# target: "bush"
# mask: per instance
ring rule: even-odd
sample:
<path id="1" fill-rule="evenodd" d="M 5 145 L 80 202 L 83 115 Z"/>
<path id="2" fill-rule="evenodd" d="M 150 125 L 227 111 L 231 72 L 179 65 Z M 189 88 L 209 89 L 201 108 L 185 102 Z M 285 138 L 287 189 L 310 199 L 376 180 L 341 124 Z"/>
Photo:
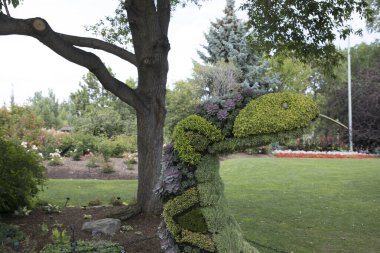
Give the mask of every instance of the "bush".
<path id="1" fill-rule="evenodd" d="M 12 142 L 1 139 L 0 140 L 0 212 L 11 212 L 21 207 L 25 206 L 30 207 L 32 198 L 40 191 L 38 186 L 42 185 L 45 179 L 43 174 L 44 168 L 38 155 L 32 151 L 29 151 L 22 147 Z"/>
<path id="2" fill-rule="evenodd" d="M 107 160 L 111 157 L 123 157 L 124 152 L 135 152 L 137 149 L 137 141 L 136 136 L 132 136 L 120 135 L 113 138 L 107 139 L 109 138 L 102 138 L 99 142 L 97 148 L 99 152 L 103 154 L 104 158 Z"/>
<path id="3" fill-rule="evenodd" d="M 113 163 L 109 161 L 105 161 L 102 165 L 102 172 L 106 174 L 110 174 L 115 172 L 114 168 L 114 164 Z"/>
<path id="4" fill-rule="evenodd" d="M 36 142 L 37 147 L 38 145 L 38 150 L 43 154 L 44 158 L 48 158 L 50 153 L 54 153 L 57 150 L 64 150 L 68 148 L 72 144 L 67 145 L 66 140 L 70 134 L 56 131 L 57 130 L 49 129 L 50 130 L 42 129 L 41 133 Z"/>

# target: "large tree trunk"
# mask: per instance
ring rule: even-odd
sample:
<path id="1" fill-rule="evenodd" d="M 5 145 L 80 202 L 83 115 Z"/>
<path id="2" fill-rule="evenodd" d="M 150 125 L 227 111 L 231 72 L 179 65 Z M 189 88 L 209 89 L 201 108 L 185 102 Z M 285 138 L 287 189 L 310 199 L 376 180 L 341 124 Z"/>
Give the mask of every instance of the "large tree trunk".
<path id="1" fill-rule="evenodd" d="M 136 64 L 138 71 L 138 85 L 136 92 L 141 102 L 144 106 L 135 108 L 137 113 L 139 169 L 139 181 L 137 197 L 138 204 L 141 206 L 143 212 L 148 213 L 160 213 L 162 207 L 160 199 L 152 192 L 159 177 L 161 169 L 161 162 L 163 139 L 163 128 L 166 111 L 165 104 L 166 85 L 168 69 L 168 62 L 167 58 L 170 47 L 167 35 L 170 16 L 170 0 L 161 0 L 156 2 L 149 0 L 125 0 L 125 6 L 128 16 L 136 58 Z"/>
<path id="2" fill-rule="evenodd" d="M 157 98 L 152 101 L 152 109 L 147 112 L 137 113 L 138 139 L 138 157 L 139 161 L 138 166 L 138 185 L 137 200 L 143 212 L 148 213 L 153 213 L 157 214 L 161 212 L 162 205 L 160 199 L 152 192 L 160 175 L 163 140 L 163 128 L 165 116 L 165 109 L 160 102 L 155 101 L 164 101 L 164 93 L 163 97 L 153 96 Z"/>

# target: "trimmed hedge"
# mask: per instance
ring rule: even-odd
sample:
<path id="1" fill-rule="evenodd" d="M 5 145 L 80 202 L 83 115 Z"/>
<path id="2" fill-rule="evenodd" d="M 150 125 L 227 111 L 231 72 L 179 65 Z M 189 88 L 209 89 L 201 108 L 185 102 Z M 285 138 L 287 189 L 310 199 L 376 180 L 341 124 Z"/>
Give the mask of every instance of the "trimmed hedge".
<path id="1" fill-rule="evenodd" d="M 241 110 L 235 121 L 233 132 L 234 136 L 241 138 L 256 135 L 274 133 L 287 131 L 308 126 L 311 120 L 315 119 L 319 115 L 319 110 L 315 103 L 309 98 L 303 95 L 287 92 L 264 95 L 250 102 L 245 108 Z"/>

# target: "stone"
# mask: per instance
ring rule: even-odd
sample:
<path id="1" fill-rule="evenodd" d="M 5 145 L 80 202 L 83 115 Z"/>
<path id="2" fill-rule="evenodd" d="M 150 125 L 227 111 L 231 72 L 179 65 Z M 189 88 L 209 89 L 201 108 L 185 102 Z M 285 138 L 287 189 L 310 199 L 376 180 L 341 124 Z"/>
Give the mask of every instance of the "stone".
<path id="1" fill-rule="evenodd" d="M 120 231 L 121 223 L 120 219 L 104 218 L 106 219 L 102 219 L 93 221 L 85 222 L 82 226 L 82 230 L 87 231 L 92 233 L 95 232 L 100 232 L 107 235 L 113 235 L 117 232 Z"/>

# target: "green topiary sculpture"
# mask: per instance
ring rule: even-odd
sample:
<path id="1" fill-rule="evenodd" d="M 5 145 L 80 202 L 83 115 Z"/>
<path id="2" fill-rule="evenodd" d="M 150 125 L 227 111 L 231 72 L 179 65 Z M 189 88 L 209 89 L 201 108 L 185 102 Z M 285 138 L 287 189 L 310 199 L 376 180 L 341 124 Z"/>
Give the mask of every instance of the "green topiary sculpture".
<path id="1" fill-rule="evenodd" d="M 191 115 L 178 123 L 174 131 L 174 144 L 165 147 L 162 165 L 162 174 L 155 191 L 164 200 L 163 219 L 159 231 L 162 247 L 166 252 L 186 252 L 252 253 L 258 251 L 244 240 L 241 230 L 234 217 L 230 214 L 224 194 L 224 187 L 219 172 L 219 160 L 218 155 L 261 145 L 268 144 L 273 141 L 286 139 L 290 136 L 300 134 L 319 113 L 317 106 L 311 99 L 302 95 L 287 92 L 262 95 L 255 93 L 251 88 L 233 95 L 204 103 L 197 110 L 197 115 Z"/>

